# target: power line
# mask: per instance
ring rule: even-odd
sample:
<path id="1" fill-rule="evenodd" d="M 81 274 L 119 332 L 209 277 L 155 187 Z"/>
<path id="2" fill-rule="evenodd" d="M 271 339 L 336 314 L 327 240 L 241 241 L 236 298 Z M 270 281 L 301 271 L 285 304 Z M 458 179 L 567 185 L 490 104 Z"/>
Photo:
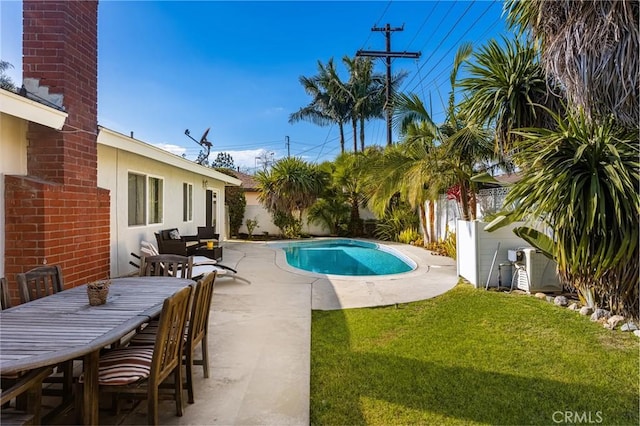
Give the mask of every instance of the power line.
<path id="1" fill-rule="evenodd" d="M 427 78 L 429 74 L 435 70 L 442 62 L 447 56 L 460 42 L 469 32 L 491 8 L 493 4 L 490 4 L 484 11 L 483 13 L 479 15 L 473 23 L 458 39 L 443 55 L 441 58 L 425 75 L 412 90 L 413 91 L 417 88 L 418 84 L 421 84 L 423 80 Z M 436 80 L 446 70 L 444 70 L 436 77 L 433 79 Z M 495 21 L 497 22 L 501 19 L 499 18 Z M 438 48 L 443 44 L 441 42 Z M 463 14 L 461 18 L 465 15 Z M 491 29 L 491 27 L 488 28 Z"/>
<path id="2" fill-rule="evenodd" d="M 391 50 L 391 34 L 396 31 L 403 31 L 405 26 L 392 28 L 388 22 L 385 27 L 382 28 L 375 26 L 370 31 L 377 31 L 385 33 L 386 45 L 386 51 L 370 51 L 358 50 L 356 53 L 356 57 L 367 57 L 386 58 L 386 98 L 387 132 L 387 146 L 391 146 L 393 142 L 392 139 L 392 117 L 391 94 L 391 58 L 419 58 L 421 54 L 420 52 L 401 52 L 397 51 L 395 52 Z"/>
<path id="3" fill-rule="evenodd" d="M 374 24 L 374 27 L 378 25 L 378 23 L 382 20 L 389 8 L 392 2 L 392 0 L 389 0 L 386 6 L 381 15 L 378 19 Z M 368 42 L 371 37 L 371 33 L 370 32 L 367 38 L 363 44 L 362 43 L 361 49 L 365 49 L 364 48 Z"/>
<path id="4" fill-rule="evenodd" d="M 431 49 L 431 53 L 427 59 L 423 63 L 420 67 L 420 70 L 426 65 L 436 52 L 442 45 L 447 38 L 459 23 L 469 10 L 474 3 L 470 3 L 466 10 L 464 12 L 458 19 L 455 24 L 451 27 L 447 34 L 443 37 L 438 45 L 435 49 Z M 415 75 L 403 86 L 408 87 L 411 82 L 415 79 Z M 451 10 L 451 7 L 445 16 L 446 17 Z"/>

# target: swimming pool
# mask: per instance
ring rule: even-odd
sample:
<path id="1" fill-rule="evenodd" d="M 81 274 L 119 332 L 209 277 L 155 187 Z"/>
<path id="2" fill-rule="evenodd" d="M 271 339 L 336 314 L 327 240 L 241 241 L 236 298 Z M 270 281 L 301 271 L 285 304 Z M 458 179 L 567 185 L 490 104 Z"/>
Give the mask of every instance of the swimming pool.
<path id="1" fill-rule="evenodd" d="M 285 250 L 287 263 L 292 267 L 312 272 L 324 274 L 354 276 L 387 275 L 408 272 L 414 270 L 417 265 L 411 259 L 391 248 L 371 242 L 349 239 L 324 239 L 318 240 L 298 242 L 274 243 L 269 245 Z"/>

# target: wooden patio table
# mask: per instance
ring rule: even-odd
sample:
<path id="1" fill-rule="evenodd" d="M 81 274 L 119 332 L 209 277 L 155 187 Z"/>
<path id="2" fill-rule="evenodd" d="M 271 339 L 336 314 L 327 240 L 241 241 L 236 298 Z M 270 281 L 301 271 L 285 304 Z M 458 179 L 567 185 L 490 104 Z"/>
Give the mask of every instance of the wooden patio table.
<path id="1" fill-rule="evenodd" d="M 105 304 L 97 306 L 89 306 L 86 285 L 73 288 L 8 309 L 0 312 L 0 376 L 56 364 L 81 357 L 84 361 L 83 424 L 98 424 L 98 403 L 99 399 L 98 378 L 98 365 L 100 349 L 114 343 L 136 328 L 161 312 L 164 299 L 185 286 L 193 284 L 192 280 L 167 277 L 131 277 L 111 280 L 109 295 Z"/>

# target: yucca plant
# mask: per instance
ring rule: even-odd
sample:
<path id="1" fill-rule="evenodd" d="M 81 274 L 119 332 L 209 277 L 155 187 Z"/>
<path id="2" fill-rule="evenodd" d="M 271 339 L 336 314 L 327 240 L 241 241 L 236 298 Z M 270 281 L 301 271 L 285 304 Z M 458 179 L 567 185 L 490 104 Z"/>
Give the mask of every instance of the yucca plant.
<path id="1" fill-rule="evenodd" d="M 639 182 L 639 135 L 616 126 L 612 118 L 597 122 L 588 119 L 583 111 L 564 117 L 550 112 L 557 122 L 556 130 L 538 129 L 524 129 L 517 133 L 522 137 L 515 160 L 523 167 L 523 178 L 513 186 L 506 199 L 506 205 L 516 206 L 507 214 L 510 220 L 527 219 L 531 221 L 538 221 L 550 230 L 549 236 L 529 228 L 520 228 L 515 232 L 556 259 L 560 276 L 564 283 L 574 285 L 583 295 L 593 290 L 598 306 L 606 305 L 616 313 L 639 318 L 639 228 L 640 198 L 638 194 Z"/>
<path id="2" fill-rule="evenodd" d="M 638 82 L 640 78 L 640 30 L 638 1 L 624 0 L 601 0 L 595 1 L 579 0 L 505 0 L 506 21 L 511 27 L 530 34 L 541 46 L 541 63 L 547 75 L 559 82 L 571 106 L 584 108 L 586 116 L 595 118 L 612 115 L 624 126 L 637 131 L 640 112 L 640 92 Z"/>
<path id="3" fill-rule="evenodd" d="M 511 131 L 523 127 L 547 127 L 545 124 L 548 118 L 539 104 L 550 105 L 555 96 L 548 91 L 546 78 L 539 62 L 539 50 L 534 44 L 518 39 L 508 39 L 504 36 L 501 43 L 492 39 L 473 54 L 473 61 L 468 62 L 466 69 L 468 76 L 458 81 L 458 86 L 465 90 L 466 99 L 462 104 L 462 109 L 469 119 L 495 127 L 496 144 L 497 152 L 506 153 L 512 148 L 514 135 Z"/>

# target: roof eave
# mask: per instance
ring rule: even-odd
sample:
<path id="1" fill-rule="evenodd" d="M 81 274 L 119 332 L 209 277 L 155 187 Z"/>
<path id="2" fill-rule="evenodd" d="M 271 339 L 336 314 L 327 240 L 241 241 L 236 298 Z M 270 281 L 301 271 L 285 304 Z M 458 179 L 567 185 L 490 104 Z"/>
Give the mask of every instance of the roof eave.
<path id="1" fill-rule="evenodd" d="M 197 173 L 207 177 L 221 181 L 230 186 L 241 186 L 241 181 L 231 176 L 226 175 L 208 167 L 200 165 L 194 162 L 147 143 L 99 125 L 98 144 L 111 147 L 143 156 L 185 170 Z"/>
<path id="2" fill-rule="evenodd" d="M 59 130 L 63 127 L 68 116 L 67 113 L 35 101 L 19 95 L 10 91 L 4 89 L 0 89 L 0 112 L 19 118 L 55 129 Z"/>

